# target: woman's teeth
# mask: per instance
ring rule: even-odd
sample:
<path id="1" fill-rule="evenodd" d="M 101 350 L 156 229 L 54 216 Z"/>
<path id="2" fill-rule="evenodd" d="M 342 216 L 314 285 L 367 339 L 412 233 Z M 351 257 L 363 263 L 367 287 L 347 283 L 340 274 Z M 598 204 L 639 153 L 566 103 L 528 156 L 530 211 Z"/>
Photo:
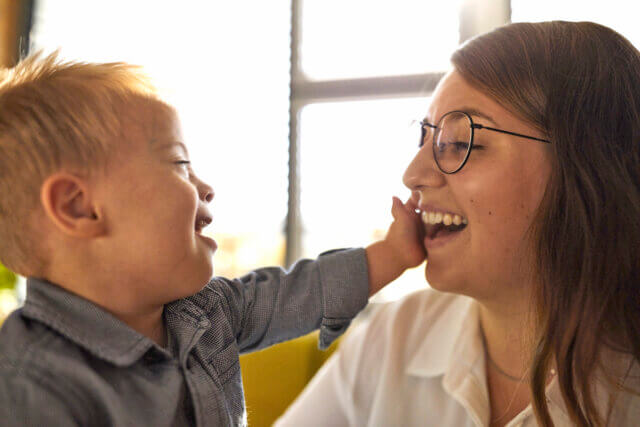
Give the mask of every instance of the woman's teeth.
<path id="1" fill-rule="evenodd" d="M 461 215 L 447 213 L 443 214 L 442 212 L 432 212 L 422 211 L 421 214 L 422 221 L 426 224 L 437 224 L 442 223 L 447 226 L 452 225 L 458 225 L 462 224 L 467 225 L 468 223 L 467 219 L 460 216 Z"/>

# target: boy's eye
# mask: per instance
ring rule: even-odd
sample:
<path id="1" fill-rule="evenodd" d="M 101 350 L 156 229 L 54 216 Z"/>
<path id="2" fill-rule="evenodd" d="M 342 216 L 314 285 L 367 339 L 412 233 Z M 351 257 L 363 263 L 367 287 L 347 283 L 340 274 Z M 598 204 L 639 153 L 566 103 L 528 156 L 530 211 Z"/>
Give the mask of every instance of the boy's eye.
<path id="1" fill-rule="evenodd" d="M 188 174 L 189 174 L 190 168 L 190 161 L 184 160 L 180 160 L 180 161 L 173 162 L 178 165 Z"/>

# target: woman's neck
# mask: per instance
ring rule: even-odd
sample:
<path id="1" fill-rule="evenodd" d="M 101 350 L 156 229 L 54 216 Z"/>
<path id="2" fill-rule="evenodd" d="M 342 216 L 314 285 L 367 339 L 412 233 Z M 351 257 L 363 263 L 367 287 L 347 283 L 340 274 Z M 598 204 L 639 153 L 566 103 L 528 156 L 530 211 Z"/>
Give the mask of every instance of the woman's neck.
<path id="1" fill-rule="evenodd" d="M 506 309 L 493 309 L 481 303 L 480 308 L 480 324 L 488 358 L 509 375 L 519 378 L 527 375 L 533 340 L 532 332 L 534 327 L 529 311 L 523 308 L 520 312 L 515 306 L 510 306 Z"/>
<path id="2" fill-rule="evenodd" d="M 530 358 L 533 340 L 532 333 L 534 326 L 531 315 L 528 309 L 529 304 L 523 304 L 520 308 L 512 304 L 501 303 L 500 305 L 480 304 L 480 324 L 485 350 L 486 361 L 485 366 L 490 408 L 490 427 L 504 426 L 531 403 L 530 385 L 528 381 Z"/>

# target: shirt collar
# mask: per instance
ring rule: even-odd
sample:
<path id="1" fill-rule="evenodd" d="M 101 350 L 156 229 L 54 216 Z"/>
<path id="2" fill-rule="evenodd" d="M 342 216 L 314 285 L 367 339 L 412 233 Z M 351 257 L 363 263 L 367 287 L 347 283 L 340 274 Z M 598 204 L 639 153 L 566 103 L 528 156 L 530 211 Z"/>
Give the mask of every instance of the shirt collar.
<path id="1" fill-rule="evenodd" d="M 457 388 L 461 385 L 471 376 L 475 376 L 477 383 L 484 385 L 483 398 L 488 400 L 486 393 L 485 355 L 480 330 L 479 307 L 475 301 L 467 297 L 462 297 L 452 306 L 446 307 L 426 336 L 418 350 L 408 364 L 406 370 L 407 375 L 422 377 L 432 377 L 443 376 L 443 383 L 447 389 L 452 390 Z M 556 376 L 546 388 L 547 399 L 551 410 L 555 409 L 555 413 L 564 420 L 569 420 Z M 477 402 L 479 409 L 483 402 Z M 484 419 L 489 414 L 483 414 Z"/>
<path id="2" fill-rule="evenodd" d="M 95 356 L 120 367 L 129 366 L 138 360 L 147 350 L 155 345 L 152 340 L 137 332 L 102 308 L 87 300 L 43 279 L 27 278 L 27 297 L 22 312 L 23 316 L 36 320 L 48 326 L 91 353 Z"/>
<path id="3" fill-rule="evenodd" d="M 452 303 L 439 307 L 432 307 L 441 312 L 435 318 L 428 333 L 423 342 L 408 366 L 407 371 L 409 375 L 425 377 L 433 377 L 442 376 L 442 385 L 446 392 L 468 409 L 470 417 L 479 425 L 487 425 L 489 421 L 489 402 L 484 365 L 484 354 L 483 345 L 479 328 L 479 311 L 477 303 L 468 297 L 460 297 L 454 299 Z"/>
<path id="4" fill-rule="evenodd" d="M 471 298 L 461 297 L 451 306 L 443 307 L 442 315 L 438 316 L 415 354 L 406 367 L 406 373 L 414 376 L 433 377 L 447 373 L 453 366 L 458 370 L 461 366 L 470 367 L 482 353 L 482 345 L 479 334 L 479 312 L 477 306 Z"/>

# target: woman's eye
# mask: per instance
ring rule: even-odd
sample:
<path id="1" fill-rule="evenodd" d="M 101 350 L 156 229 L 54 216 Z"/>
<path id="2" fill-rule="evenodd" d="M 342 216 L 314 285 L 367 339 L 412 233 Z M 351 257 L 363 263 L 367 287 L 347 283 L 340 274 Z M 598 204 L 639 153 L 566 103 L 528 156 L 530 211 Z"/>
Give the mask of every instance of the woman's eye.
<path id="1" fill-rule="evenodd" d="M 467 142 L 455 142 L 451 144 L 453 145 L 453 147 L 458 151 L 465 152 L 467 151 L 469 147 L 469 143 Z"/>
<path id="2" fill-rule="evenodd" d="M 465 142 L 456 142 L 455 141 L 454 146 L 458 151 L 467 151 L 469 148 L 469 143 Z M 471 147 L 472 152 L 473 151 L 478 150 L 482 150 L 484 147 L 482 145 L 476 144 L 474 143 Z"/>

